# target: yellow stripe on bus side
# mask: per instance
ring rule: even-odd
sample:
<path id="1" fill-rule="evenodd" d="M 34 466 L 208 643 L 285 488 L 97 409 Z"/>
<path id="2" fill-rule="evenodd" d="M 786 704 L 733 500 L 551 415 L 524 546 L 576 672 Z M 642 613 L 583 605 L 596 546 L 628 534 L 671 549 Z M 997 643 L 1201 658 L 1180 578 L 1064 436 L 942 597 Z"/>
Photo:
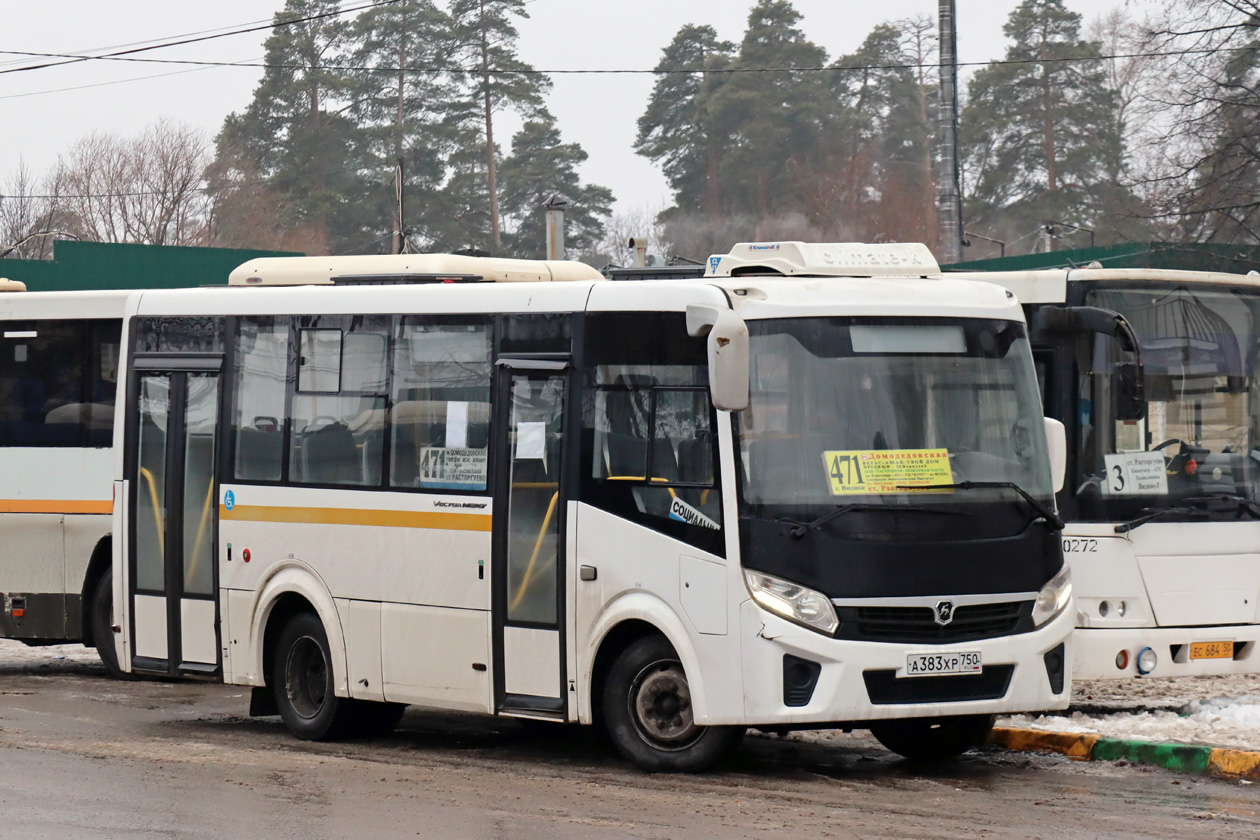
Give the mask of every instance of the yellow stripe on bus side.
<path id="1" fill-rule="evenodd" d="M 471 514 L 444 512 L 377 510 L 267 506 L 236 504 L 229 512 L 222 504 L 219 508 L 220 519 L 225 520 L 309 524 L 350 525 L 490 532 L 491 528 L 491 516 L 487 514 Z"/>
<path id="2" fill-rule="evenodd" d="M 41 513 L 64 514 L 112 514 L 112 501 L 52 500 L 0 499 L 0 513 Z"/>

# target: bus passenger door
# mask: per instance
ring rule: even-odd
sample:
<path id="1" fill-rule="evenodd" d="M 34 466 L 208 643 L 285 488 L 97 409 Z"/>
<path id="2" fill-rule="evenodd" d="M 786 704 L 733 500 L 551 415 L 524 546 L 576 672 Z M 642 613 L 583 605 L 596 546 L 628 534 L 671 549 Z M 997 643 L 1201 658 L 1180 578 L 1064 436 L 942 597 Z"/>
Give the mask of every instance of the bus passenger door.
<path id="1" fill-rule="evenodd" d="M 133 671 L 171 675 L 217 675 L 219 666 L 215 552 L 217 528 L 214 488 L 219 400 L 219 361 L 197 359 L 186 364 L 163 358 L 147 370 L 137 361 L 129 413 L 128 471 L 131 483 L 128 609 Z M 183 370 L 194 365 L 203 369 Z"/>
<path id="2" fill-rule="evenodd" d="M 564 552 L 567 439 L 565 427 L 569 385 L 568 362 L 515 359 L 502 359 L 496 372 L 494 470 L 495 475 L 492 569 L 494 634 L 493 638 L 495 709 L 506 714 L 561 719 L 565 712 L 563 639 L 564 593 Z"/>

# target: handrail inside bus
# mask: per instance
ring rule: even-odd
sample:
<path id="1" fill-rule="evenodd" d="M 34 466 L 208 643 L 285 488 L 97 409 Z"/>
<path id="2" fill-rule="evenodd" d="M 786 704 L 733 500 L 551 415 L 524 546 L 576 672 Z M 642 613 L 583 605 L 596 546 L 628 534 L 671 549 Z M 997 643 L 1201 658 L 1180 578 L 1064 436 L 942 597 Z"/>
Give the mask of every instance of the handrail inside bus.
<path id="1" fill-rule="evenodd" d="M 529 562 L 515 597 L 509 606 L 509 611 L 516 609 L 523 600 L 534 572 L 539 554 L 549 525 L 553 516 L 559 495 L 558 491 L 553 493 Z"/>
<path id="2" fill-rule="evenodd" d="M 214 484 L 212 480 L 209 485 L 205 502 L 194 547 L 192 562 L 185 574 L 185 588 L 189 585 L 197 568 L 200 556 L 200 551 L 210 516 L 213 497 Z"/>
<path id="3" fill-rule="evenodd" d="M 164 541 L 164 530 L 163 519 L 158 500 L 155 480 L 153 474 L 146 468 L 140 466 L 140 476 L 146 480 L 152 502 L 152 506 L 154 511 L 155 521 L 159 542 L 159 547 L 163 559 L 165 556 Z"/>

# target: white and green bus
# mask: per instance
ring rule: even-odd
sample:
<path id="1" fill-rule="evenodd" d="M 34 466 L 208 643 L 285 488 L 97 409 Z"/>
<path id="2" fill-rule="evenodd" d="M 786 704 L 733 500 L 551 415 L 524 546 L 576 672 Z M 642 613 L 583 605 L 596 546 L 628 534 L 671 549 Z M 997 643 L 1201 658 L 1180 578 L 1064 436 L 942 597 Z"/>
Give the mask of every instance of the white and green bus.
<path id="1" fill-rule="evenodd" d="M 279 715 L 298 738 L 391 730 L 406 704 L 604 727 L 625 757 L 648 769 L 701 769 L 731 751 L 747 728 L 863 727 L 907 757 L 953 756 L 982 741 L 997 714 L 1066 708 L 1070 691 L 1071 595 L 1053 502 L 1063 463 L 1063 426 L 1043 418 L 1023 311 L 1000 287 L 945 279 L 923 246 L 749 243 L 712 259 L 703 280 L 617 283 L 580 264 L 430 256 L 255 259 L 234 271 L 227 289 L 138 292 L 128 304 L 124 337 L 126 397 L 118 414 L 114 561 L 120 662 L 132 674 L 210 679 L 253 687 L 251 712 Z"/>

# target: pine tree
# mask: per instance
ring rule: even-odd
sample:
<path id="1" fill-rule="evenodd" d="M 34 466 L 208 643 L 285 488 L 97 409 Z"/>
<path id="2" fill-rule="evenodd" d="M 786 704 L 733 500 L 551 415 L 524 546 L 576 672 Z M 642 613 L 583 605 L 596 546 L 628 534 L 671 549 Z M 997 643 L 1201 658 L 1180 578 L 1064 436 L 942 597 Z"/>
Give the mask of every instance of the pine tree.
<path id="1" fill-rule="evenodd" d="M 1038 229 L 1049 220 L 1112 232 L 1107 219 L 1126 198 L 1117 188 L 1124 169 L 1124 150 L 1115 89 L 1110 88 L 1098 44 L 1080 38 L 1081 16 L 1067 9 L 1061 0 L 1024 0 L 1011 14 L 1003 30 L 1012 41 L 1004 61 L 977 72 L 970 83 L 968 101 L 961 116 L 960 139 L 970 194 L 965 211 L 969 226 L 996 231 L 1009 240 Z"/>
<path id="2" fill-rule="evenodd" d="M 450 11 L 454 24 L 456 55 L 463 68 L 464 108 L 454 115 L 454 122 L 465 130 L 465 138 L 473 121 L 472 116 L 479 108 L 489 221 L 489 250 L 497 253 L 501 246 L 501 226 L 498 207 L 497 168 L 498 149 L 494 137 L 494 112 L 508 107 L 528 117 L 534 116 L 543 105 L 543 96 L 550 86 L 550 81 L 518 58 L 516 52 L 517 31 L 512 19 L 528 17 L 525 0 L 453 0 Z"/>
<path id="3" fill-rule="evenodd" d="M 721 177 L 733 202 L 763 218 L 800 206 L 786 187 L 793 164 L 812 159 L 821 138 L 820 126 L 826 111 L 822 74 L 802 68 L 823 68 L 827 60 L 825 50 L 809 41 L 797 26 L 802 17 L 787 0 L 760 0 L 749 13 L 747 29 L 731 68 L 737 71 L 712 96 L 705 113 L 719 125 L 734 127 L 730 150 L 722 162 Z"/>
<path id="4" fill-rule="evenodd" d="M 557 192 L 570 202 L 565 212 L 565 238 L 567 251 L 580 254 L 590 252 L 603 234 L 603 221 L 611 214 L 612 192 L 603 186 L 582 184 L 576 168 L 589 157 L 577 143 L 564 144 L 550 114 L 543 110 L 539 119 L 528 121 L 512 140 L 512 155 L 502 163 L 501 204 L 505 217 L 514 223 L 512 231 L 504 234 L 504 244 L 513 256 L 524 258 L 545 258 L 545 219 L 541 204 Z"/>
<path id="5" fill-rule="evenodd" d="M 248 169 L 270 182 L 269 187 L 288 195 L 293 224 L 307 226 L 312 231 L 312 248 L 338 250 L 348 245 L 360 234 L 358 199 L 363 190 L 356 153 L 356 126 L 337 107 L 349 83 L 337 64 L 348 42 L 350 23 L 335 14 L 340 8 L 336 0 L 287 0 L 284 9 L 275 16 L 276 27 L 265 43 L 267 69 L 245 113 L 229 116 L 216 142 L 220 160 L 240 160 L 239 172 Z"/>
<path id="6" fill-rule="evenodd" d="M 725 77 L 716 72 L 726 67 L 733 58 L 734 44 L 719 40 L 711 26 L 684 25 L 664 51 L 655 69 L 663 71 L 657 80 L 645 111 L 639 118 L 635 151 L 660 165 L 674 194 L 677 208 L 698 209 L 711 216 L 720 213 L 719 166 L 729 144 L 729 133 L 713 123 L 706 104 Z M 695 69 L 688 73 L 676 72 L 682 69 Z"/>
<path id="7" fill-rule="evenodd" d="M 356 69 L 350 76 L 351 115 L 360 128 L 360 156 L 367 170 L 378 175 L 369 197 L 377 230 L 388 231 L 411 227 L 421 246 L 431 245 L 450 210 L 441 199 L 447 172 L 447 156 L 453 152 L 456 135 L 449 122 L 457 91 L 451 75 L 455 68 L 450 59 L 454 38 L 450 17 L 431 0 L 404 0 L 398 3 L 366 9 L 355 21 L 352 36 L 355 45 L 348 64 Z M 406 194 L 406 219 L 396 220 L 393 175 L 397 161 L 402 161 Z"/>

